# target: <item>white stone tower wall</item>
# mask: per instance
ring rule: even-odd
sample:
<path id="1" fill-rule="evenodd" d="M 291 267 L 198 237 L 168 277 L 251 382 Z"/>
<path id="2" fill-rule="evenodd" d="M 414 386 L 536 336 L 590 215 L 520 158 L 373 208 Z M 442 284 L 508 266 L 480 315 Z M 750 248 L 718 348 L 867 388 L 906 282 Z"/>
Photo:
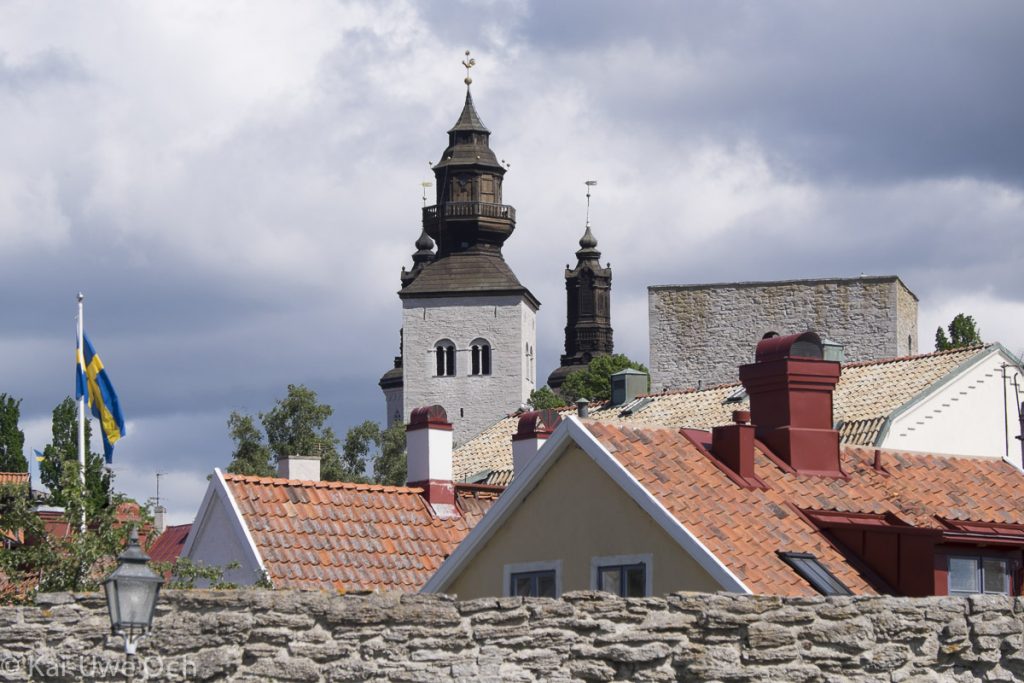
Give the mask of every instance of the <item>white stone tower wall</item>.
<path id="1" fill-rule="evenodd" d="M 403 387 L 398 387 L 384 390 L 386 405 L 386 423 L 389 428 L 397 422 L 403 422 L 406 416 L 403 412 L 404 408 L 403 401 Z"/>
<path id="2" fill-rule="evenodd" d="M 520 295 L 502 296 L 417 298 L 403 300 L 403 387 L 404 419 L 407 423 L 413 408 L 434 404 L 443 405 L 454 428 L 454 442 L 460 445 L 499 419 L 516 410 L 526 401 L 535 384 L 529 377 L 536 377 L 535 358 L 526 358 L 527 343 L 532 350 L 536 343 L 536 311 Z M 456 348 L 456 375 L 443 377 L 436 376 L 435 344 L 444 339 L 452 340 Z M 480 337 L 491 343 L 491 375 L 471 375 L 471 343 Z"/>

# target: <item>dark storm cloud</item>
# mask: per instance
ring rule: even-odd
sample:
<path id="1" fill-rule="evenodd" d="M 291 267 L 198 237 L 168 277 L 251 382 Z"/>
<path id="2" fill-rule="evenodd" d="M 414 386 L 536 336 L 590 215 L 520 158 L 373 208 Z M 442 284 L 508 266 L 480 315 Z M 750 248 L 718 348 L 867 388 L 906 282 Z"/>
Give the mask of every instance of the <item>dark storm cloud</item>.
<path id="1" fill-rule="evenodd" d="M 571 70 L 602 86 L 595 94 L 610 117 L 636 129 L 653 129 L 657 135 L 713 136 L 724 140 L 754 138 L 814 176 L 879 183 L 909 177 L 980 176 L 1024 185 L 1024 90 L 1012 65 L 1024 64 L 1024 45 L 1018 28 L 1024 24 L 1024 7 L 1018 3 L 866 3 L 846 4 L 770 3 L 597 3 L 531 3 L 518 28 L 526 47 L 548 63 L 555 78 L 566 60 L 582 63 Z M 626 49 L 628 68 L 609 74 L 604 54 L 610 47 Z M 672 73 L 691 73 L 680 83 L 672 83 Z"/>

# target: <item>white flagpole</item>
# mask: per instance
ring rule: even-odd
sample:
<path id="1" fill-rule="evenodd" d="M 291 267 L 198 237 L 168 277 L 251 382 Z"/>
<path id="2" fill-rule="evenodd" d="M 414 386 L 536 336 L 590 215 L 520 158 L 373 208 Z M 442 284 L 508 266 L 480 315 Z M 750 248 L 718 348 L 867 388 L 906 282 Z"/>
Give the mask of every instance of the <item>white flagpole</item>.
<path id="1" fill-rule="evenodd" d="M 86 382 L 83 393 L 79 399 L 78 412 L 78 457 L 80 468 L 80 481 L 82 492 L 82 507 L 81 530 L 84 534 L 86 525 L 85 514 L 86 457 L 85 430 L 85 397 L 88 387 Z M 84 295 L 79 291 L 77 299 L 78 304 L 77 327 L 77 351 L 84 359 L 84 338 L 83 305 Z M 76 363 L 80 362 L 76 357 Z"/>

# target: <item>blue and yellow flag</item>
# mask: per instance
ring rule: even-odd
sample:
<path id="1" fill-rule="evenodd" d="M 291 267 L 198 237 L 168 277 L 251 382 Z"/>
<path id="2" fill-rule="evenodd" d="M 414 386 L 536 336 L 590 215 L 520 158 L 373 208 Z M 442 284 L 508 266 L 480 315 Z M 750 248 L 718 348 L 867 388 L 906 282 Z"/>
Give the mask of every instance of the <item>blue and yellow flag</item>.
<path id="1" fill-rule="evenodd" d="M 118 398 L 100 358 L 95 352 L 88 337 L 83 334 L 85 350 L 77 349 L 76 391 L 76 400 L 87 395 L 87 401 L 93 416 L 99 420 L 103 441 L 106 463 L 111 464 L 114 444 L 126 434 L 125 424 L 119 405 Z"/>

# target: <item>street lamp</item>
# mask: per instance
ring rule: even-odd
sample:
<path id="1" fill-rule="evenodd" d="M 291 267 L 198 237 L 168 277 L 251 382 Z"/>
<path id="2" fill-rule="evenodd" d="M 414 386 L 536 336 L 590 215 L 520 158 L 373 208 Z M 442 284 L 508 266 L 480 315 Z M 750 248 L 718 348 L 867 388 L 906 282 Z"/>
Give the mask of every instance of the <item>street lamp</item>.
<path id="1" fill-rule="evenodd" d="M 150 630 L 158 594 L 164 580 L 147 566 L 149 558 L 138 544 L 138 532 L 133 526 L 130 531 L 128 545 L 118 559 L 118 566 L 103 583 L 110 617 L 112 634 L 125 636 L 125 654 L 134 655 L 138 641 Z"/>

